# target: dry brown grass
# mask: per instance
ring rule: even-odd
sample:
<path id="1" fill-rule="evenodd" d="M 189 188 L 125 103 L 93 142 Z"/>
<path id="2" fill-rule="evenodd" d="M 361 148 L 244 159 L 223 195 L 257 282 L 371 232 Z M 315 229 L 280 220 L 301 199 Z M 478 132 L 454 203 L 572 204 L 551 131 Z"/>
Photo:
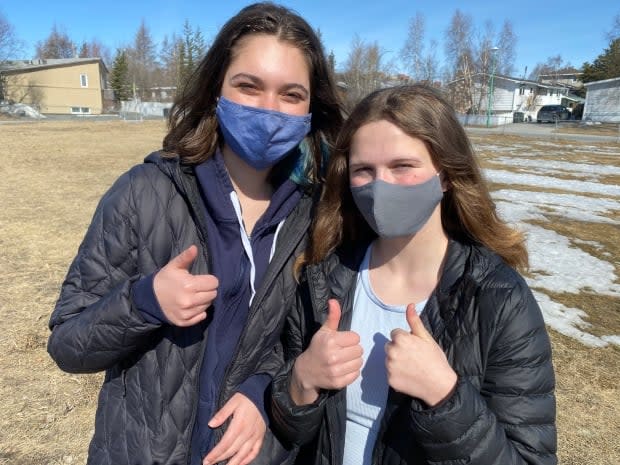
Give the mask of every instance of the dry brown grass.
<path id="1" fill-rule="evenodd" d="M 582 121 L 575 121 L 573 122 L 563 122 L 559 123 L 559 127 L 556 131 L 557 133 L 574 134 L 599 135 L 610 136 L 616 136 L 620 137 L 620 124 L 616 123 L 589 124 Z"/>
<path id="2" fill-rule="evenodd" d="M 142 160 L 148 151 L 160 147 L 165 128 L 162 122 L 125 123 L 84 121 L 7 124 L 0 124 L 0 166 L 2 207 L 0 212 L 0 311 L 5 320 L 0 336 L 0 465 L 52 465 L 85 463 L 88 442 L 92 433 L 95 405 L 101 375 L 73 375 L 62 373 L 48 357 L 45 346 L 48 335 L 47 322 L 63 278 L 100 196 L 123 171 Z M 620 409 L 618 380 L 620 376 L 620 350 L 616 347 L 593 349 L 551 331 L 557 380 L 559 444 L 561 464 L 598 465 L 620 463 L 618 440 Z M 585 293 L 579 296 L 559 294 L 552 297 L 568 305 L 587 309 L 596 334 L 618 334 L 620 306 L 618 300 Z M 552 221 L 543 225 L 571 237 L 602 244 L 607 260 L 615 263 L 618 271 L 618 228 L 572 222 Z M 535 146 L 536 142 L 520 138 L 500 136 L 493 139 L 476 137 L 476 143 Z M 620 164 L 620 157 L 602 156 L 606 163 Z M 573 154 L 576 159 L 589 157 L 585 148 L 581 154 Z M 494 153 L 482 153 L 484 158 L 493 158 Z M 604 253 L 593 247 L 588 253 Z"/>
<path id="3" fill-rule="evenodd" d="M 1 209 L 0 215 L 0 311 L 6 320 L 0 336 L 1 355 L 0 360 L 0 465 L 85 463 L 87 448 L 93 425 L 94 409 L 101 375 L 76 376 L 62 373 L 46 354 L 46 343 L 48 335 L 47 323 L 65 273 L 89 222 L 97 202 L 103 193 L 123 171 L 142 160 L 148 151 L 160 147 L 165 128 L 163 121 L 141 123 L 105 122 L 50 122 L 0 125 L 1 155 L 0 175 L 3 180 L 0 186 Z"/>

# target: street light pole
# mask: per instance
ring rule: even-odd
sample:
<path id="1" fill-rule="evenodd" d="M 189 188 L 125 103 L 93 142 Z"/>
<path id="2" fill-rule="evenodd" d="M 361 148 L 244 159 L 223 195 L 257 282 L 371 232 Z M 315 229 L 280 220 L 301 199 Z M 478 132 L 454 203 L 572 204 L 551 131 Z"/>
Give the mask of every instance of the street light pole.
<path id="1" fill-rule="evenodd" d="M 490 49 L 491 71 L 489 81 L 489 87 L 487 108 L 487 112 L 486 127 L 490 127 L 490 121 L 492 108 L 494 88 L 494 78 L 496 61 L 495 58 L 496 52 L 500 49 L 497 47 L 493 47 Z"/>

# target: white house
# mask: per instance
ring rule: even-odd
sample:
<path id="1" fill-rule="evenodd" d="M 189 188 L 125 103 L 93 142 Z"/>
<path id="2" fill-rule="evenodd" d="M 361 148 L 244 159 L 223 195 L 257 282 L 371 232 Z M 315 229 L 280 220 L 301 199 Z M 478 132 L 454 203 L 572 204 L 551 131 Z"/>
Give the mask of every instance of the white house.
<path id="1" fill-rule="evenodd" d="M 479 115 L 481 122 L 489 115 L 492 125 L 512 123 L 517 112 L 526 120 L 535 120 L 537 112 L 543 105 L 552 104 L 561 104 L 569 107 L 583 99 L 569 94 L 567 86 L 546 84 L 539 82 L 499 75 L 493 75 L 493 89 L 491 93 L 490 75 L 485 73 L 478 73 L 473 78 L 473 93 L 468 108 L 463 108 L 463 102 L 457 106 L 457 110 Z M 459 79 L 448 84 L 448 87 L 454 87 L 453 92 L 464 93 L 464 79 Z M 491 111 L 487 112 L 490 96 L 491 100 Z M 468 116 L 468 124 L 476 124 L 470 117 Z"/>
<path id="2" fill-rule="evenodd" d="M 583 119 L 600 122 L 609 122 L 620 123 L 620 77 L 615 78 L 591 82 L 584 84 L 587 90 L 583 115 Z"/>

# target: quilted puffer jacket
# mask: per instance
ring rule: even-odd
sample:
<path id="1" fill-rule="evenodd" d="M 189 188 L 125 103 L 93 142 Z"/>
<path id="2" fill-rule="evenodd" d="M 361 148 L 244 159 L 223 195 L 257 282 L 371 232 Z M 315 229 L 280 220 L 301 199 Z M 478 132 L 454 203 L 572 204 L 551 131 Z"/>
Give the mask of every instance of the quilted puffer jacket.
<path id="1" fill-rule="evenodd" d="M 132 303 L 131 286 L 133 282 L 160 269 L 173 257 L 194 243 L 199 247 L 199 253 L 190 270 L 193 274 L 209 273 L 209 238 L 205 237 L 204 210 L 193 168 L 179 163 L 178 159 L 165 159 L 153 153 L 142 163 L 121 176 L 100 201 L 91 224 L 63 283 L 59 299 L 51 317 L 48 351 L 62 370 L 74 373 L 106 372 L 98 403 L 95 431 L 89 450 L 89 465 L 179 465 L 188 463 L 188 453 L 198 398 L 199 372 L 208 334 L 208 321 L 188 328 L 147 322 Z M 220 408 L 235 392 L 237 387 L 250 375 L 257 372 L 275 374 L 280 356 L 276 349 L 287 310 L 294 301 L 296 285 L 292 269 L 294 259 L 305 247 L 312 203 L 311 197 L 305 194 L 280 229 L 276 250 L 250 308 L 247 322 L 224 379 L 216 408 Z M 256 463 L 267 463 L 282 451 L 278 442 L 268 433 Z M 220 440 L 224 427 L 215 431 L 215 441 Z"/>
<path id="2" fill-rule="evenodd" d="M 443 273 L 421 316 L 425 326 L 442 348 L 459 377 L 454 394 L 435 408 L 426 408 L 421 401 L 390 389 L 387 404 L 373 452 L 373 464 L 389 465 L 456 464 L 495 465 L 529 464 L 550 465 L 556 463 L 556 441 L 554 380 L 550 344 L 540 309 L 522 277 L 487 249 L 450 241 Z M 341 330 L 350 328 L 353 299 L 360 256 L 346 263 L 333 254 L 325 263 L 307 268 L 299 293 L 298 311 L 290 315 L 285 332 L 288 343 L 285 353 L 288 362 L 274 380 L 272 427 L 280 431 L 292 443 L 303 446 L 298 454 L 297 463 L 340 465 L 343 458 L 346 417 L 346 390 L 323 392 L 315 403 L 307 406 L 295 406 L 287 390 L 294 358 L 308 346 L 312 335 L 327 317 L 327 298 L 337 298 L 342 305 Z"/>

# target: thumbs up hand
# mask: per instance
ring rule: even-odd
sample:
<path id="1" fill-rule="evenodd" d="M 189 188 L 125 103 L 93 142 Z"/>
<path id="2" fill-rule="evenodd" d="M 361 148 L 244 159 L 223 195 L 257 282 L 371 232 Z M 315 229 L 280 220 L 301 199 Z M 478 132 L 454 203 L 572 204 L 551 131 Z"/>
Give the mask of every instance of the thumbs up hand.
<path id="1" fill-rule="evenodd" d="M 385 345 L 388 383 L 393 389 L 424 401 L 429 406 L 435 406 L 452 393 L 457 381 L 457 376 L 447 360 L 443 351 L 426 329 L 416 311 L 414 304 L 409 304 L 406 311 L 406 318 L 411 332 L 400 329 L 394 329 L 391 333 L 391 341 Z"/>
<path id="2" fill-rule="evenodd" d="M 352 331 L 337 331 L 341 314 L 340 304 L 332 298 L 328 302 L 328 317 L 324 324 L 314 335 L 308 348 L 297 359 L 294 364 L 290 388 L 291 397 L 297 405 L 304 405 L 314 402 L 318 396 L 320 389 L 341 389 L 352 383 L 359 376 L 363 361 L 362 356 L 363 350 L 360 344 L 360 338 L 358 334 Z"/>
<path id="3" fill-rule="evenodd" d="M 192 245 L 177 256 L 171 259 L 155 276 L 153 282 L 154 292 L 162 310 L 167 319 L 174 325 L 182 327 L 188 327 L 198 323 L 206 318 L 206 310 L 211 304 L 217 295 L 218 281 L 214 275 L 192 275 L 189 270 L 198 253 L 197 247 Z"/>

